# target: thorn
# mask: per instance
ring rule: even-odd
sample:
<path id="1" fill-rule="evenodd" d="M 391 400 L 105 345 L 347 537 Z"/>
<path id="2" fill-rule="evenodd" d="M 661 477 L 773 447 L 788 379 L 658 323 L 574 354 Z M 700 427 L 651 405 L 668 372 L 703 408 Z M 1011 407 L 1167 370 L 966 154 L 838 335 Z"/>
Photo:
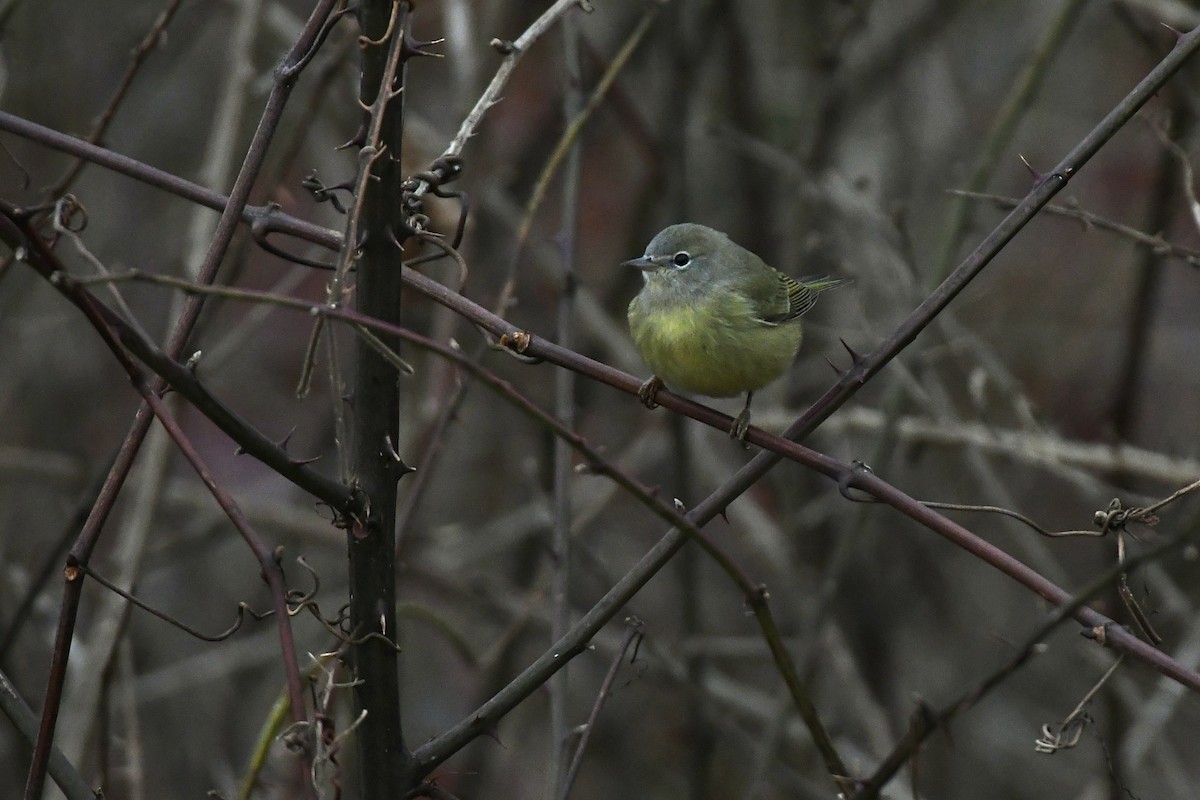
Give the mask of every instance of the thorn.
<path id="1" fill-rule="evenodd" d="M 839 340 L 844 348 L 851 357 L 854 366 L 859 366 L 864 362 L 864 357 L 853 349 L 844 339 L 839 337 Z"/>
<path id="2" fill-rule="evenodd" d="M 1167 23 L 1163 22 L 1161 25 L 1171 32 L 1174 36 L 1177 44 L 1184 37 L 1184 33 L 1176 29 Z"/>
<path id="3" fill-rule="evenodd" d="M 286 451 L 290 442 L 290 440 L 295 432 L 296 428 L 294 425 L 293 428 L 282 439 L 275 443 L 276 446 Z"/>
<path id="4" fill-rule="evenodd" d="M 1028 161 L 1023 155 L 1019 155 L 1020 160 L 1032 177 L 1034 185 L 1040 184 L 1044 179 L 1044 174 L 1039 172 L 1033 168 L 1029 161 Z"/>
<path id="5" fill-rule="evenodd" d="M 396 465 L 401 477 L 408 474 L 416 472 L 417 468 L 408 464 L 401 458 L 391 440 L 390 434 L 385 435 L 385 453 L 392 461 Z"/>
<path id="6" fill-rule="evenodd" d="M 363 146 L 366 142 L 367 124 L 365 119 L 360 122 L 360 126 L 353 136 L 349 140 L 342 144 L 335 147 L 335 150 L 342 150 L 347 149 L 353 146 Z"/>
<path id="7" fill-rule="evenodd" d="M 827 363 L 832 369 L 839 378 L 844 377 L 848 372 L 848 370 L 843 370 L 831 361 L 826 355 L 825 359 Z"/>
<path id="8" fill-rule="evenodd" d="M 498 727 L 492 726 L 483 731 L 484 735 L 493 740 L 504 749 L 507 749 L 499 737 L 498 732 Z"/>
<path id="9" fill-rule="evenodd" d="M 724 520 L 728 525 L 730 521 L 727 514 L 727 508 L 723 507 L 718 513 Z"/>
<path id="10" fill-rule="evenodd" d="M 430 52 L 425 49 L 426 48 L 442 44 L 446 41 L 444 37 L 426 41 L 417 39 L 406 32 L 402 46 L 402 51 L 401 58 L 405 60 L 415 57 L 426 57 L 443 58 L 445 54 Z"/>

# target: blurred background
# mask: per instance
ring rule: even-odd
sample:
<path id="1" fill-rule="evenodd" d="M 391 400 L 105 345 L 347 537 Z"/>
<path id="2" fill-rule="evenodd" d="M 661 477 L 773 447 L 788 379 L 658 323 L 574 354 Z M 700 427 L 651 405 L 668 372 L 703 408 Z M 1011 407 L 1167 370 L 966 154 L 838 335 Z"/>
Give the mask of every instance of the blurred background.
<path id="1" fill-rule="evenodd" d="M 466 149 L 459 188 L 469 195 L 464 294 L 490 309 L 511 273 L 516 292 L 502 315 L 524 329 L 555 339 L 564 274 L 579 281 L 570 324 L 575 349 L 644 378 L 624 317 L 641 278 L 622 266 L 664 225 L 685 219 L 712 225 L 790 274 L 853 278 L 810 313 L 799 361 L 784 379 L 755 396 L 755 424 L 779 432 L 829 386 L 849 357 L 838 340 L 870 353 L 1005 214 L 1003 201 L 962 197 L 954 189 L 1019 198 L 1066 154 L 1173 47 L 1173 32 L 1200 24 L 1194 4 L 1164 0 L 742 0 L 593 0 L 593 12 L 570 14 L 586 97 L 640 23 L 650 27 L 581 134 L 579 181 L 554 179 L 522 246 L 517 236 L 539 176 L 564 129 L 565 33 L 557 26 L 530 48 Z M 1054 200 L 906 351 L 806 442 L 837 459 L 863 459 L 882 477 L 919 499 L 1010 507 L 1052 531 L 1085 529 L 1114 496 L 1133 506 L 1166 496 L 1200 475 L 1200 334 L 1199 221 L 1190 210 L 1200 62 L 1191 62 Z M 940 707 L 981 682 L 1031 635 L 1048 608 L 1027 590 L 891 510 L 848 502 L 826 478 L 783 463 L 706 528 L 770 595 L 773 610 L 840 752 L 856 775 L 869 775 L 902 735 L 920 702 Z M 401 482 L 400 577 L 405 737 L 416 746 L 462 719 L 548 646 L 553 437 L 501 399 L 433 356 L 405 351 L 417 374 L 403 382 L 402 458 L 423 470 Z M 86 136 L 164 7 L 173 9 L 164 39 L 148 53 L 101 142 L 115 151 L 227 193 L 270 88 L 271 73 L 310 10 L 303 2 L 11 2 L 0 7 L 0 109 L 57 130 Z M 739 592 L 715 566 L 689 548 L 627 608 L 644 622 L 645 641 L 604 707 L 573 798 L 829 798 L 830 784 Z M 60 565 L 137 405 L 127 380 L 78 313 L 24 264 L 0 272 L 0 666 L 35 709 L 40 709 L 61 592 Z M 58 743 L 109 797 L 233 796 L 282 679 L 275 628 L 258 622 L 220 644 L 201 643 L 90 584 L 85 593 Z M 1078 746 L 1053 757 L 1034 753 L 1034 739 L 1067 716 L 1114 660 L 1069 623 L 1045 640 L 1046 649 L 924 747 L 888 797 L 1193 797 L 1199 779 L 1198 700 L 1139 664 L 1125 663 L 1092 702 Z M 240 602 L 269 605 L 256 563 L 186 464 L 163 444 L 145 450 L 91 563 L 97 572 L 207 633 L 228 627 Z M 307 398 L 295 397 L 312 318 L 286 309 L 213 300 L 192 340 L 206 385 L 269 435 L 336 475 L 327 363 Z M 445 57 L 412 61 L 406 89 L 405 171 L 423 169 L 444 149 L 500 64 L 491 39 L 516 39 L 548 2 L 418 2 L 413 32 Z M 336 29 L 297 86 L 252 200 L 340 230 L 343 218 L 299 186 L 311 172 L 330 185 L 353 178 L 357 83 L 356 29 Z M 64 237 L 57 250 L 78 274 L 135 269 L 185 276 L 201 261 L 217 214 L 90 165 L 69 189 L 88 213 L 80 244 Z M 640 481 L 692 507 L 751 457 L 720 432 L 640 406 L 635 398 L 580 378 L 575 385 L 576 430 Z M 185 427 L 270 545 L 282 545 L 290 586 L 310 587 L 300 556 L 321 576 L 318 601 L 329 614 L 346 600 L 344 541 L 327 512 L 181 404 Z M 663 524 L 606 479 L 579 471 L 572 480 L 572 609 L 581 616 L 663 532 Z M 537 694 L 438 771 L 438 784 L 461 798 L 546 796 L 549 746 L 546 695 Z M 947 513 L 1071 591 L 1115 561 L 1112 538 L 1047 539 L 1003 516 Z M 1130 586 L 1176 658 L 1200 662 L 1194 548 L 1137 573 Z M 321 301 L 327 276 L 258 250 L 242 230 L 218 280 Z M 18 205 L 43 202 L 72 159 L 4 132 L 0 196 Z M 622 634 L 621 614 L 570 667 L 570 724 L 583 724 Z M 404 299 L 406 325 L 473 352 L 481 338 L 474 328 L 411 291 Z M 489 352 L 481 360 L 544 409 L 554 409 L 556 369 Z M 163 287 L 121 284 L 120 292 L 143 326 L 162 339 L 180 299 Z M 19 797 L 30 752 L 8 724 L 0 725 L 0 798 Z M 1198 525 L 1197 501 L 1184 498 L 1130 544 L 1135 549 Z M 257 797 L 292 796 L 292 759 L 276 743 Z M 304 615 L 294 621 L 301 653 L 332 649 L 327 631 Z M 435 200 L 431 227 L 452 234 L 460 206 Z M 1114 594 L 1096 600 L 1102 612 L 1130 621 Z M 438 263 L 422 269 L 453 286 L 456 268 Z M 328 260 L 329 254 L 285 240 L 285 249 Z M 1144 240 L 1105 228 L 1106 220 L 1143 232 Z M 345 726 L 349 697 L 334 704 Z M 713 404 L 736 414 L 737 398 Z"/>

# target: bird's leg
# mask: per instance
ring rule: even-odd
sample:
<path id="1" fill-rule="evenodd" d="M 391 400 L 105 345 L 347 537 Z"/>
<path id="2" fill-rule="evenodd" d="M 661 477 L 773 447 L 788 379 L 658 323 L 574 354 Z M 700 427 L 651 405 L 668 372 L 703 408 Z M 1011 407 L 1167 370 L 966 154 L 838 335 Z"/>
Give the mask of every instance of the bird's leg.
<path id="1" fill-rule="evenodd" d="M 735 419 L 733 424 L 730 429 L 729 433 L 730 437 L 744 443 L 745 436 L 749 426 L 750 420 L 750 407 L 753 395 L 753 391 L 748 391 L 746 401 L 743 409 Z"/>
<path id="2" fill-rule="evenodd" d="M 642 383 L 638 391 L 639 400 L 649 409 L 653 409 L 659 407 L 655 400 L 656 393 L 665 385 L 657 375 L 653 375 L 643 383 Z"/>

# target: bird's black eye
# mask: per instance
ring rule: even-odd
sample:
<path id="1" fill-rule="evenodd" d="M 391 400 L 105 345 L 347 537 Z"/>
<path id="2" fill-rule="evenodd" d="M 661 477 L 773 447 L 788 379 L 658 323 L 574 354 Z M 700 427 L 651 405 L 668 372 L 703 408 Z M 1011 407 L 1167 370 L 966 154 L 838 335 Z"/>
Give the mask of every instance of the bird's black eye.
<path id="1" fill-rule="evenodd" d="M 685 251 L 678 251 L 672 258 L 672 262 L 676 267 L 681 268 L 687 267 L 691 260 L 691 255 Z"/>

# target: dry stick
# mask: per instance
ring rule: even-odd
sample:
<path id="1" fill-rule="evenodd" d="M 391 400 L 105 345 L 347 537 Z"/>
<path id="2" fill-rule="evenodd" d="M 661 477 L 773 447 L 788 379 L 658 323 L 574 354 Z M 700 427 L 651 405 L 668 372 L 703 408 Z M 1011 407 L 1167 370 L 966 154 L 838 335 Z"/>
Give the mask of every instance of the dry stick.
<path id="1" fill-rule="evenodd" d="M 592 735 L 601 710 L 610 692 L 621 664 L 629 648 L 641 639 L 642 622 L 635 618 L 629 618 L 626 622 L 626 630 L 608 671 L 604 677 L 591 712 L 586 722 L 557 796 L 561 800 L 567 800 L 582 763 L 584 753 Z"/>
<path id="2" fill-rule="evenodd" d="M 293 717 L 298 724 L 306 724 L 304 712 L 304 691 L 299 672 L 287 601 L 287 590 L 283 572 L 273 552 L 255 531 L 228 491 L 218 482 L 158 395 L 150 389 L 138 370 L 131 362 L 124 364 L 136 388 L 150 406 L 180 451 L 191 465 L 258 560 L 262 570 L 262 577 L 269 587 L 278 627 L 289 699 L 292 705 Z"/>
<path id="3" fill-rule="evenodd" d="M 1001 454 L 1015 461 L 1057 471 L 1063 478 L 1091 491 L 1098 481 L 1083 483 L 1083 477 L 1071 473 L 1122 471 L 1135 477 L 1161 482 L 1175 482 L 1181 474 L 1200 474 L 1200 460 L 1192 458 L 1176 458 L 1125 443 L 1105 444 L 1065 439 L 1053 433 L 987 427 L 983 424 L 908 416 L 898 421 L 897 432 L 902 439 L 917 445 L 952 446 L 977 449 L 986 454 Z M 824 424 L 821 433 L 834 438 L 856 432 L 879 433 L 885 421 L 880 411 L 867 407 L 856 407 L 844 411 Z"/>
<path id="4" fill-rule="evenodd" d="M 167 28 L 181 4 L 183 0 L 168 0 L 167 4 L 156 19 L 147 33 L 133 51 L 130 63 L 105 108 L 96 119 L 86 138 L 89 143 L 96 144 L 102 140 L 141 67 L 149 56 L 165 37 Z M 54 187 L 48 190 L 47 194 L 52 198 L 56 198 L 68 189 L 85 165 L 84 159 L 77 159 Z"/>
<path id="5" fill-rule="evenodd" d="M 573 476 L 572 454 L 569 444 L 561 436 L 554 439 L 552 473 L 553 521 L 551 541 L 550 644 L 558 640 L 570 627 L 571 546 L 570 535 L 572 514 L 571 487 Z M 578 281 L 576 270 L 582 155 L 581 142 L 575 137 L 568 154 L 562 177 L 562 215 L 558 239 L 562 260 L 556 324 L 558 344 L 573 350 L 575 346 L 575 299 Z M 565 667 L 548 681 L 549 697 L 548 721 L 550 739 L 547 798 L 554 800 L 567 784 L 568 756 L 567 750 L 569 673 Z M 564 118 L 577 120 L 583 102 L 580 67 L 580 31 L 573 18 L 566 18 L 562 24 L 565 85 L 563 101 Z M 575 429 L 576 375 L 568 370 L 558 370 L 554 377 L 554 405 L 556 418 L 568 430 Z"/>
<path id="6" fill-rule="evenodd" d="M 1076 746 L 1089 720 L 1084 711 L 1100 689 L 1104 687 L 1124 662 L 1126 657 L 1122 654 L 1115 659 L 1109 668 L 1093 685 L 1070 713 L 1059 723 L 1054 726 L 1045 723 L 1042 728 L 1042 737 L 1035 741 L 1035 752 L 1047 754 L 1052 754 L 1063 749 L 1069 749 Z"/>
<path id="7" fill-rule="evenodd" d="M 400 4 L 394 3 L 387 30 L 380 42 L 363 38 L 363 48 L 379 47 L 387 40 L 388 48 L 382 76 L 374 99 L 367 111 L 370 121 L 363 144 L 358 153 L 358 172 L 353 192 L 355 202 L 347 215 L 342 239 L 343 243 L 333 275 L 327 290 L 327 303 L 339 307 L 344 299 L 348 277 L 358 259 L 362 211 L 369 185 L 373 180 L 372 169 L 376 161 L 385 155 L 387 147 L 381 140 L 385 121 L 385 111 L 398 94 L 392 87 L 400 66 L 407 30 L 397 27 Z"/>
<path id="8" fill-rule="evenodd" d="M 653 5 L 646 11 L 615 56 L 589 97 L 584 106 L 568 116 L 570 122 L 560 138 L 538 177 L 524 211 L 521 222 L 516 234 L 510 268 L 498 300 L 494 306 L 499 314 L 505 313 L 516 288 L 516 270 L 532 227 L 534 219 L 548 191 L 552 180 L 564 162 L 573 151 L 588 120 L 604 101 L 617 78 L 627 64 L 656 19 L 660 11 L 659 6 Z"/>
<path id="9" fill-rule="evenodd" d="M 230 197 L 134 159 L 0 110 L 0 129 L 70 155 L 78 157 L 143 183 L 163 190 L 189 201 L 223 213 L 228 209 L 235 209 L 240 220 L 250 225 L 255 233 L 261 236 L 283 230 L 304 240 L 337 251 L 340 247 L 340 237 L 336 231 L 283 213 L 273 205 L 251 206 L 244 202 L 230 206 Z M 272 121 L 277 124 L 283 100 L 269 102 Z M 295 80 L 295 74 L 290 71 L 279 74 L 290 81 Z M 265 146 L 255 148 L 256 159 L 263 157 Z"/>
<path id="10" fill-rule="evenodd" d="M 1076 206 L 1048 204 L 1042 208 L 1046 213 L 1078 220 L 1086 228 L 1095 228 L 1109 231 L 1130 239 L 1136 243 L 1148 247 L 1157 255 L 1178 259 L 1194 267 L 1200 267 L 1200 251 L 1171 243 L 1165 240 L 1161 234 L 1149 234 L 1127 225 L 1109 219 Z M 952 190 L 951 193 L 970 199 L 990 202 L 1002 209 L 1012 209 L 1021 203 L 1020 199 L 987 193 Z"/>
<path id="11" fill-rule="evenodd" d="M 322 0 L 315 7 L 305 27 L 276 71 L 275 82 L 239 175 L 224 206 L 207 255 L 199 272 L 201 282 L 211 282 L 233 236 L 269 143 L 307 52 L 318 39 L 322 27 L 336 0 Z M 75 579 L 65 579 L 60 615 L 48 678 L 42 717 L 25 788 L 25 800 L 40 800 L 59 710 L 83 583 L 78 574 Z M 148 431 L 153 416 L 144 403 L 139 409 L 92 510 L 68 558 L 68 562 L 87 562 Z M 201 310 L 203 298 L 197 297 L 187 304 L 170 336 L 166 354 L 173 358 L 181 352 Z M 301 705 L 294 712 L 300 721 L 305 715 Z M 151 395 L 161 387 L 151 388 Z"/>
<path id="12" fill-rule="evenodd" d="M 520 223 L 506 276 L 494 307 L 496 314 L 505 314 L 515 290 L 517 268 L 534 216 L 542 201 L 546 190 L 581 133 L 586 122 L 607 96 L 618 75 L 627 64 L 658 13 L 658 7 L 651 7 L 622 46 L 596 85 L 583 108 L 574 116 L 568 115 L 569 123 L 540 173 Z M 433 425 L 429 440 L 404 506 L 398 517 L 398 547 L 402 546 L 402 539 L 431 479 L 450 421 L 456 416 L 470 387 L 464 383 L 456 386 L 450 399 L 442 403 L 441 411 Z M 483 355 L 482 345 L 475 353 L 476 360 Z"/>
<path id="13" fill-rule="evenodd" d="M 493 39 L 492 46 L 504 54 L 505 58 L 489 85 L 461 125 L 459 130 L 439 160 L 457 158 L 461 153 L 468 139 L 472 137 L 487 111 L 501 100 L 501 93 L 517 63 L 525 51 L 574 5 L 589 10 L 586 0 L 557 0 L 554 4 L 548 9 L 514 41 L 508 42 Z"/>

